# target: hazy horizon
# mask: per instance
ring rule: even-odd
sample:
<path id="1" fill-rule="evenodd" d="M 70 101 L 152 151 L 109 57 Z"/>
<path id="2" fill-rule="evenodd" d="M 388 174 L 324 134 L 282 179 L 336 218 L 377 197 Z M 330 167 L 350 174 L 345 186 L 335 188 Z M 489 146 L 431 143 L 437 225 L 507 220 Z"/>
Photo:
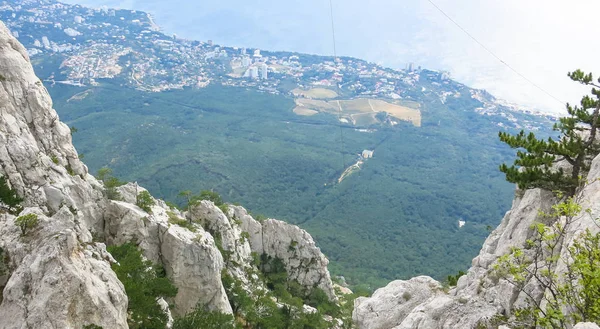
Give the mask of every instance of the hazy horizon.
<path id="1" fill-rule="evenodd" d="M 600 3 L 584 0 L 573 3 L 535 0 L 527 2 L 512 0 L 495 3 L 483 3 L 473 0 L 438 0 L 434 2 L 474 37 L 509 65 L 559 100 L 552 98 L 526 81 L 495 58 L 451 22 L 430 3 L 424 0 L 394 1 L 373 1 L 364 6 L 364 1 L 350 0 L 343 3 L 333 0 L 336 35 L 337 54 L 360 58 L 394 68 L 404 68 L 409 61 L 430 69 L 449 71 L 454 79 L 476 88 L 486 89 L 497 97 L 511 102 L 549 112 L 564 111 L 564 102 L 578 102 L 582 94 L 590 91 L 570 81 L 565 73 L 578 68 L 600 74 L 600 64 L 595 59 L 600 43 L 592 43 L 594 13 L 600 10 Z M 282 50 L 329 55 L 333 54 L 329 1 L 319 0 L 278 2 L 266 0 L 257 0 L 250 3 L 237 0 L 215 3 L 174 0 L 168 2 L 160 0 L 69 0 L 65 2 L 94 6 L 106 6 L 148 11 L 165 33 L 196 40 L 211 40 L 221 45 L 253 47 L 271 50 Z M 588 48 L 584 51 L 579 50 L 583 44 Z M 580 17 L 576 22 L 571 17 Z"/>

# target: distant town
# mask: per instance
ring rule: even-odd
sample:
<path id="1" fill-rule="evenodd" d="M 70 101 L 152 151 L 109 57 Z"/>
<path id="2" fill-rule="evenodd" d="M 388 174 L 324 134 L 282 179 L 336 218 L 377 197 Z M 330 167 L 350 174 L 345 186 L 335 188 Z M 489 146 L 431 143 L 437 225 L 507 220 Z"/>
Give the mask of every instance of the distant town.
<path id="1" fill-rule="evenodd" d="M 326 88 L 335 89 L 340 98 L 350 99 L 354 97 L 412 101 L 425 97 L 435 97 L 443 104 L 451 98 L 469 97 L 481 102 L 480 113 L 501 116 L 518 126 L 517 120 L 510 112 L 515 111 L 537 114 L 525 109 L 499 101 L 483 90 L 472 89 L 452 80 L 448 72 L 425 70 L 411 62 L 402 70 L 395 70 L 354 58 L 344 57 L 339 58 L 283 52 L 271 52 L 259 49 L 221 46 L 209 41 L 193 41 L 165 35 L 146 12 L 85 7 L 60 3 L 52 0 L 16 0 L 0 2 L 0 18 L 25 46 L 34 63 L 39 59 L 44 70 L 39 74 L 45 82 L 89 86 L 97 85 L 104 79 L 112 79 L 142 91 L 153 92 L 184 88 L 203 88 L 211 84 L 252 88 L 262 92 L 302 97 L 292 93 L 293 89 Z"/>

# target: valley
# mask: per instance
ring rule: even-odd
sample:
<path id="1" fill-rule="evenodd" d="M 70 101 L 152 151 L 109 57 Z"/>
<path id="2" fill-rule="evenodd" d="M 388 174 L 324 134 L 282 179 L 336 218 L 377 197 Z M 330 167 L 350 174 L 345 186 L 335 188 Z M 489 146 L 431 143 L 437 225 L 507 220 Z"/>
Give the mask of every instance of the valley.
<path id="1" fill-rule="evenodd" d="M 488 234 L 487 227 L 496 225 L 509 206 L 515 190 L 498 170 L 498 165 L 512 158 L 512 151 L 498 141 L 497 130 L 514 131 L 525 127 L 545 134 L 553 119 L 505 105 L 483 90 L 475 90 L 452 80 L 442 72 L 427 70 L 394 70 L 356 59 L 330 57 L 229 47 L 163 35 L 144 12 L 87 8 L 50 2 L 18 1 L 20 7 L 2 6 L 0 16 L 27 48 L 37 73 L 50 93 L 61 119 L 78 130 L 73 135 L 74 143 L 92 173 L 109 166 L 120 179 L 138 182 L 156 196 L 181 205 L 180 191 L 215 190 L 229 203 L 241 203 L 257 216 L 278 218 L 307 229 L 330 260 L 331 274 L 343 276 L 350 285 L 373 289 L 391 280 L 425 274 L 441 279 L 466 268 Z M 375 150 L 375 154 L 350 175 L 343 175 L 364 150 Z"/>

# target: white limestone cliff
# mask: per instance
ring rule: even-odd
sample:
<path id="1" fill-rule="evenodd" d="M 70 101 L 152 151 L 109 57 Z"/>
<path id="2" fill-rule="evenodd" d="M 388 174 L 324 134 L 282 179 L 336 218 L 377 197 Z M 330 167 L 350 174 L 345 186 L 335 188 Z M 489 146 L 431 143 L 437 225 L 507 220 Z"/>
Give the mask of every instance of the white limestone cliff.
<path id="1" fill-rule="evenodd" d="M 70 129 L 59 120 L 47 91 L 34 73 L 25 50 L 0 22 L 0 145 L 0 174 L 8 178 L 10 184 L 24 199 L 25 213 L 36 213 L 39 218 L 38 228 L 24 238 L 14 223 L 15 216 L 0 211 L 0 244 L 6 261 L 7 278 L 1 286 L 0 320 L 1 328 L 73 328 L 93 323 L 109 328 L 127 328 L 127 299 L 123 287 L 110 267 L 110 258 L 102 244 L 94 243 L 90 231 L 102 225 L 103 210 L 107 203 L 102 194 L 102 187 L 87 172 L 87 168 L 81 163 L 71 142 Z"/>

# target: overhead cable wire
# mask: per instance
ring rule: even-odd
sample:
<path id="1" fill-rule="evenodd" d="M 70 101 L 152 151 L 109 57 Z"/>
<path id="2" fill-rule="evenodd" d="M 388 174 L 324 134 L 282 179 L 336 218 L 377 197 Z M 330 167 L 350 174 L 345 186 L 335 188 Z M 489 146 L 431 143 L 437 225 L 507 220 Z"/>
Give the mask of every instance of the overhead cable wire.
<path id="1" fill-rule="evenodd" d="M 516 74 L 523 79 L 536 88 L 563 105 L 565 104 L 565 102 L 556 97 L 549 92 L 521 73 L 514 68 L 503 60 L 491 50 L 487 47 L 470 33 L 451 17 L 445 12 L 436 4 L 431 0 L 427 1 L 433 6 L 441 13 L 450 21 L 475 42 L 492 56 Z"/>
<path id="2" fill-rule="evenodd" d="M 336 46 L 335 28 L 334 19 L 334 12 L 332 0 L 329 0 L 330 8 L 330 15 L 332 35 L 333 48 L 334 58 L 334 65 L 338 65 L 338 60 Z M 340 133 L 341 149 L 340 149 L 342 156 L 343 167 L 342 168 L 342 173 L 346 168 L 344 150 L 344 144 L 343 129 L 341 125 L 342 120 L 341 113 L 342 109 L 338 99 L 338 119 L 340 122 Z M 339 85 L 336 80 L 336 87 L 339 96 Z"/>

